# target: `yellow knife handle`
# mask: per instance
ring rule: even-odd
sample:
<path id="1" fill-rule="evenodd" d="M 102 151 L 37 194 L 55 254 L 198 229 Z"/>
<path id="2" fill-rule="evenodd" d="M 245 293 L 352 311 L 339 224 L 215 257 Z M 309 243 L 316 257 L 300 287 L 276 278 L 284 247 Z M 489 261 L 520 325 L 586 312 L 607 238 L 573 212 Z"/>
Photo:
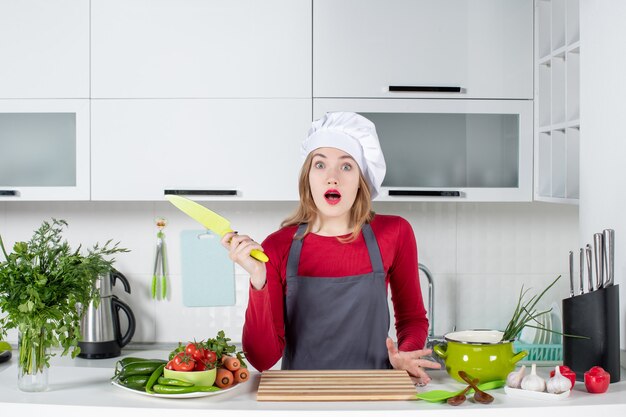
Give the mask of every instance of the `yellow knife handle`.
<path id="1" fill-rule="evenodd" d="M 265 263 L 269 261 L 269 259 L 267 255 L 263 252 L 259 250 L 253 249 L 250 254 L 252 257 L 260 261 Z"/>

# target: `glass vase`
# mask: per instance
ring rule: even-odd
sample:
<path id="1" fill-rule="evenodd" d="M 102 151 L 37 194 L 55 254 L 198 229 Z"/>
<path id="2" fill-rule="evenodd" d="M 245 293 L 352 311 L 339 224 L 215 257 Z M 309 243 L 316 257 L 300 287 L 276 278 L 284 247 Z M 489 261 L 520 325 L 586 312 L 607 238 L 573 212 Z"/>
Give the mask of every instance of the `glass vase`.
<path id="1" fill-rule="evenodd" d="M 27 327 L 20 330 L 18 338 L 18 388 L 23 391 L 30 392 L 39 392 L 48 390 L 48 367 L 46 363 L 47 353 L 45 345 L 45 329 L 42 327 Z"/>

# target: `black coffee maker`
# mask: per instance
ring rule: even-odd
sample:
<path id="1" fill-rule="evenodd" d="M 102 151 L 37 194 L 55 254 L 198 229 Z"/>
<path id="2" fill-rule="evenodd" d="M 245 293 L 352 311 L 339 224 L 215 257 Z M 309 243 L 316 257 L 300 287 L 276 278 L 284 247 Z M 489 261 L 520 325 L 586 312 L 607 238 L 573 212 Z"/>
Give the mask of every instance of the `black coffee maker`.
<path id="1" fill-rule="evenodd" d="M 81 321 L 81 329 L 82 341 L 78 343 L 82 352 L 77 356 L 88 359 L 101 359 L 120 356 L 122 347 L 129 343 L 135 331 L 136 321 L 133 313 L 129 306 L 112 293 L 112 288 L 118 278 L 122 283 L 126 292 L 130 294 L 131 290 L 127 278 L 118 271 L 113 269 L 110 273 L 99 277 L 95 285 L 100 290 L 100 302 L 96 308 L 91 302 Z M 128 321 L 128 328 L 124 335 L 121 334 L 119 310 L 121 310 L 126 314 Z"/>

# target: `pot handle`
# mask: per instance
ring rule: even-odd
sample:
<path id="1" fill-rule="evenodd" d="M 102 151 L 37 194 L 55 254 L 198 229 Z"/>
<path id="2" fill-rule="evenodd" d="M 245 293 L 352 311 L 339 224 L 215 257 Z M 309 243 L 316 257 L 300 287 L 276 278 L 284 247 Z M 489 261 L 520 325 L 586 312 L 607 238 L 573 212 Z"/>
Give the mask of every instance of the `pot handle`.
<path id="1" fill-rule="evenodd" d="M 443 344 L 438 344 L 433 347 L 433 350 L 437 355 L 443 359 L 446 359 L 447 355 L 447 345 Z"/>
<path id="2" fill-rule="evenodd" d="M 513 356 L 510 360 L 511 364 L 514 364 L 528 355 L 528 351 L 523 350 Z"/>

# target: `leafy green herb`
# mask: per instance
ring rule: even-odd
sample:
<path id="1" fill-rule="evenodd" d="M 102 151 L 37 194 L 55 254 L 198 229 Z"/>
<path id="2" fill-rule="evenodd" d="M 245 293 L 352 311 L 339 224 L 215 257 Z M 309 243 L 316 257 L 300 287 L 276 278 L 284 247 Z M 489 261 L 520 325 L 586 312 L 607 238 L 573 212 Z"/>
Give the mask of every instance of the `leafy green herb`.
<path id="1" fill-rule="evenodd" d="M 522 286 L 516 307 L 514 311 L 513 315 L 506 328 L 503 335 L 502 340 L 506 341 L 515 339 L 524 327 L 533 327 L 548 331 L 542 326 L 538 327 L 528 323 L 534 322 L 538 324 L 537 317 L 549 313 L 551 309 L 539 312 L 535 308 L 538 302 L 549 289 L 560 279 L 561 275 L 559 275 L 553 282 L 538 295 L 534 294 L 528 301 L 523 300 L 530 289 L 524 290 L 523 284 Z"/>
<path id="2" fill-rule="evenodd" d="M 235 353 L 236 351 L 236 346 L 228 343 L 232 339 L 225 337 L 224 331 L 220 330 L 215 338 L 208 339 L 205 343 L 206 348 L 215 352 L 217 357 L 218 363 L 220 363 L 221 358 L 223 355 Z"/>
<path id="3" fill-rule="evenodd" d="M 99 276 L 110 271 L 114 260 L 103 258 L 114 254 L 128 251 L 109 240 L 102 246 L 96 244 L 83 256 L 80 245 L 77 250 L 72 250 L 67 242 L 62 240 L 63 228 L 69 224 L 63 220 L 52 219 L 51 223 L 44 221 L 29 242 L 15 242 L 12 253 L 8 254 L 0 235 L 0 245 L 5 261 L 0 263 L 0 310 L 5 314 L 0 320 L 0 336 L 6 335 L 7 329 L 18 328 L 21 339 L 20 345 L 19 366 L 22 373 L 34 374 L 42 371 L 44 366 L 49 367 L 49 360 L 52 355 L 49 348 L 62 346 L 62 356 L 71 351 L 72 359 L 81 352 L 78 344 L 80 337 L 80 320 L 87 309 L 79 309 L 79 305 L 87 306 L 91 302 L 97 303 L 99 294 L 94 285 Z"/>

